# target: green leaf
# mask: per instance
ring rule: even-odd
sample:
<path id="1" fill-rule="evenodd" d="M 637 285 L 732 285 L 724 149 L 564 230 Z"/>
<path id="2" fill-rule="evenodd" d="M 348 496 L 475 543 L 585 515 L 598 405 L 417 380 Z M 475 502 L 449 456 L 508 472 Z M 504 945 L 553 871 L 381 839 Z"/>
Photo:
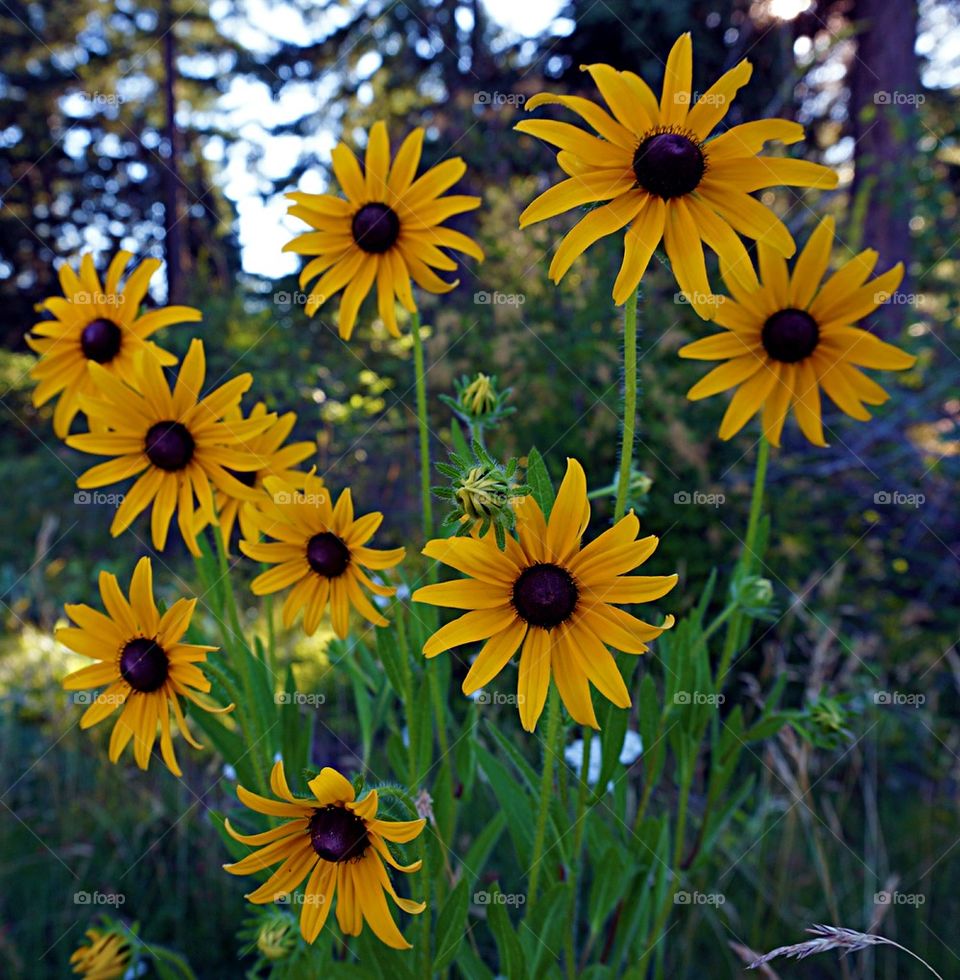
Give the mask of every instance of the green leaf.
<path id="1" fill-rule="evenodd" d="M 596 792 L 601 795 L 606 792 L 606 787 L 617 768 L 627 729 L 629 712 L 606 701 L 601 709 L 599 721 L 600 725 L 601 764 L 599 777 L 595 787 Z"/>
<path id="2" fill-rule="evenodd" d="M 588 909 L 590 936 L 596 936 L 615 909 L 617 904 L 624 895 L 630 880 L 630 875 L 624 873 L 622 865 L 622 849 L 616 846 L 609 846 L 598 861 L 593 862 L 594 876 L 589 896 Z"/>
<path id="3" fill-rule="evenodd" d="M 438 916 L 435 928 L 435 945 L 436 953 L 433 964 L 434 973 L 439 973 L 452 963 L 458 953 L 466 932 L 466 926 L 469 907 L 469 892 L 466 878 L 462 878 L 449 894 Z"/>
<path id="4" fill-rule="evenodd" d="M 536 978 L 542 977 L 553 967 L 557 965 L 558 955 L 564 944 L 564 932 L 571 896 L 570 883 L 561 882 L 553 886 L 542 895 L 534 908 L 528 911 L 524 923 L 526 927 L 521 933 L 525 940 L 528 936 L 531 941 L 527 949 L 530 975 Z"/>
<path id="5" fill-rule="evenodd" d="M 555 498 L 555 492 L 543 459 L 539 452 L 536 448 L 532 448 L 528 454 L 527 475 L 527 481 L 531 488 L 531 492 L 541 509 L 545 518 L 549 518 Z"/>
<path id="6" fill-rule="evenodd" d="M 528 861 L 533 849 L 533 830 L 535 822 L 535 816 L 529 797 L 524 792 L 518 792 L 517 782 L 508 769 L 485 748 L 478 746 L 477 751 L 480 766 L 490 784 L 501 809 L 507 817 L 508 826 L 518 858 L 522 861 Z"/>
<path id="7" fill-rule="evenodd" d="M 489 857 L 507 824 L 507 819 L 502 811 L 497 811 L 493 819 L 488 822 L 474 840 L 461 863 L 465 881 L 472 883 L 479 877 L 483 870 Z"/>
<path id="8" fill-rule="evenodd" d="M 496 942 L 499 956 L 500 974 L 513 980 L 525 980 L 528 974 L 524 952 L 515 928 L 512 924 L 506 910 L 506 905 L 497 898 L 502 894 L 496 885 L 489 893 L 489 902 L 486 906 L 487 910 L 487 920 Z"/>

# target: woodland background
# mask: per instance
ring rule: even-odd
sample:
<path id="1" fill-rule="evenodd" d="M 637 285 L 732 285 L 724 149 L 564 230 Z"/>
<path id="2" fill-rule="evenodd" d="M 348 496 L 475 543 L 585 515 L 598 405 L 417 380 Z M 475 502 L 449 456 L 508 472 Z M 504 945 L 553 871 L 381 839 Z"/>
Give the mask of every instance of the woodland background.
<path id="1" fill-rule="evenodd" d="M 548 255 L 573 215 L 519 232 L 517 214 L 555 175 L 552 153 L 513 131 L 525 99 L 544 88 L 593 94 L 578 66 L 601 60 L 658 82 L 671 42 L 691 29 L 698 90 L 746 55 L 755 68 L 728 121 L 775 115 L 799 119 L 808 130 L 807 153 L 841 172 L 841 188 L 822 199 L 846 246 L 878 248 L 881 270 L 902 259 L 909 270 L 896 302 L 878 311 L 869 326 L 919 356 L 916 369 L 886 381 L 893 397 L 865 426 L 834 416 L 830 449 L 808 446 L 791 423 L 771 471 L 772 547 L 766 561 L 783 615 L 756 635 L 733 688 L 743 701 L 774 674 L 788 673 L 788 701 L 806 721 L 756 750 L 763 763 L 750 824 L 731 827 L 717 843 L 717 888 L 728 900 L 685 917 L 676 933 L 694 977 L 704 961 L 739 970 L 730 940 L 762 950 L 793 940 L 813 921 L 879 928 L 954 976 L 960 974 L 960 728 L 960 595 L 958 251 L 960 4 L 949 0 L 661 0 L 587 0 L 555 5 L 557 17 L 532 36 L 505 27 L 480 0 L 118 0 L 0 1 L 0 620 L 0 962 L 5 976 L 59 977 L 92 911 L 75 905 L 74 892 L 110 880 L 128 897 L 120 914 L 141 921 L 152 939 L 188 951 L 199 976 L 232 976 L 244 886 L 220 871 L 223 849 L 203 810 L 233 791 L 213 754 L 191 756 L 193 793 L 162 771 L 107 766 L 102 744 L 77 729 L 78 710 L 59 689 L 65 661 L 50 634 L 64 601 L 94 601 L 97 570 L 130 574 L 144 535 L 109 539 L 110 507 L 82 503 L 73 482 L 86 463 L 54 439 L 49 411 L 32 408 L 25 337 L 43 297 L 58 293 L 54 262 L 95 249 L 100 267 L 118 246 L 167 260 L 151 301 L 200 305 L 212 375 L 252 370 L 257 394 L 274 408 L 298 412 L 298 436 L 318 441 L 318 465 L 335 488 L 350 484 L 363 507 L 386 511 L 382 546 L 419 541 L 410 339 L 391 340 L 368 312 L 349 346 L 339 341 L 329 307 L 307 320 L 279 245 L 297 229 L 277 202 L 284 190 L 325 186 L 331 145 L 385 117 L 394 143 L 413 124 L 427 126 L 426 163 L 459 154 L 470 164 L 463 192 L 482 194 L 485 206 L 462 224 L 486 249 L 487 262 L 465 268 L 456 292 L 424 301 L 432 392 L 450 391 L 454 377 L 482 369 L 512 388 L 516 412 L 493 440 L 496 452 L 522 455 L 535 443 L 558 476 L 566 454 L 583 459 L 596 486 L 613 478 L 618 442 L 619 326 L 608 297 L 620 254 L 615 240 L 601 244 L 555 288 L 546 277 Z M 712 567 L 732 561 L 747 505 L 753 436 L 723 444 L 716 436 L 724 399 L 689 405 L 683 394 L 703 369 L 674 353 L 703 328 L 659 267 L 644 280 L 639 467 L 651 478 L 642 523 L 663 536 L 662 563 L 682 573 L 676 596 L 692 604 Z M 344 746 L 359 737 L 342 676 L 324 673 L 326 635 L 309 642 L 292 632 L 286 646 L 298 669 L 328 694 L 314 756 L 350 768 Z M 912 976 L 903 961 L 865 955 L 782 968 L 784 976 Z M 799 240 L 807 236 L 814 215 L 786 191 L 776 201 Z M 449 436 L 450 412 L 434 398 L 435 453 Z M 190 555 L 174 545 L 163 561 L 190 582 Z M 167 330 L 166 345 L 183 354 L 191 329 Z M 876 901 L 882 890 L 914 899 Z"/>

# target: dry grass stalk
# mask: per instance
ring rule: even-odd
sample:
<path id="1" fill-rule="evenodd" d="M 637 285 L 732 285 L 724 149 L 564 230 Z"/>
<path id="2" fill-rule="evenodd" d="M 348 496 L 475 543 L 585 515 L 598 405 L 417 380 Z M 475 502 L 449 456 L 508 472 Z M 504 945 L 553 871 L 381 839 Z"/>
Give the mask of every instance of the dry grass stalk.
<path id="1" fill-rule="evenodd" d="M 748 969 L 760 968 L 775 958 L 782 956 L 799 959 L 833 950 L 839 951 L 843 956 L 877 945 L 891 946 L 911 956 L 929 970 L 931 974 L 939 980 L 944 980 L 927 962 L 907 948 L 885 937 L 836 926 L 816 925 L 806 930 L 816 938 L 800 943 L 779 947 L 759 957 L 748 965 Z"/>

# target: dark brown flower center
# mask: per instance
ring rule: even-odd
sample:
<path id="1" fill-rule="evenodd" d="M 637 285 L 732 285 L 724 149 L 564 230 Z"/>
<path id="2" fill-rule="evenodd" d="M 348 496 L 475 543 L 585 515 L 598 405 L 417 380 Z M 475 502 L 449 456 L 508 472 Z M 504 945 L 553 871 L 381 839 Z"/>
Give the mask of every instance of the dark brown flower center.
<path id="1" fill-rule="evenodd" d="M 122 677 L 134 690 L 145 693 L 156 691 L 164 684 L 169 672 L 169 662 L 166 653 L 154 640 L 140 638 L 128 642 L 122 650 L 120 658 L 120 672 Z"/>
<path id="2" fill-rule="evenodd" d="M 80 340 L 83 353 L 86 358 L 101 364 L 111 361 L 120 350 L 122 335 L 120 328 L 112 321 L 104 318 L 98 318 L 87 325 L 82 331 Z"/>
<path id="3" fill-rule="evenodd" d="M 525 569 L 514 583 L 513 592 L 513 604 L 519 616 L 531 625 L 550 629 L 565 621 L 575 609 L 578 598 L 578 590 L 572 577 L 565 569 L 550 563 L 542 563 Z"/>
<path id="4" fill-rule="evenodd" d="M 172 472 L 183 469 L 192 459 L 195 448 L 194 440 L 189 431 L 182 423 L 171 421 L 164 421 L 155 424 L 148 430 L 145 441 L 145 451 L 152 464 L 161 469 Z"/>
<path id="5" fill-rule="evenodd" d="M 329 805 L 315 810 L 308 827 L 311 843 L 317 854 L 324 860 L 337 863 L 361 858 L 370 844 L 364 820 L 343 806 Z"/>
<path id="6" fill-rule="evenodd" d="M 336 578 L 344 572 L 350 560 L 350 552 L 346 545 L 341 538 L 331 532 L 323 532 L 312 536 L 307 545 L 307 560 L 314 572 L 328 578 Z"/>
<path id="7" fill-rule="evenodd" d="M 768 318 L 763 327 L 761 337 L 763 345 L 767 353 L 772 359 L 786 363 L 796 363 L 810 356 L 817 346 L 819 339 L 819 328 L 813 317 L 803 310 L 788 308 L 775 313 Z"/>
<path id="8" fill-rule="evenodd" d="M 679 133 L 663 132 L 648 136 L 636 149 L 633 160 L 633 169 L 638 183 L 650 193 L 667 200 L 689 194 L 698 186 L 705 170 L 705 157 L 699 145 L 692 139 Z"/>
<path id="9" fill-rule="evenodd" d="M 363 206 L 355 215 L 352 222 L 352 234 L 357 245 L 366 252 L 378 254 L 384 253 L 394 245 L 400 233 L 400 224 L 396 213 L 387 205 L 376 203 Z"/>

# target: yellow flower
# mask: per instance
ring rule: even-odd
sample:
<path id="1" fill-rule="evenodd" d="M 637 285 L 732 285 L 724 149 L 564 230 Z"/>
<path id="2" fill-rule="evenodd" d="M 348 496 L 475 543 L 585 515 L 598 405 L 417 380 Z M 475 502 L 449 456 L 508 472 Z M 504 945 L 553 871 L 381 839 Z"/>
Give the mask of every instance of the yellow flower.
<path id="1" fill-rule="evenodd" d="M 375 789 L 357 802 L 352 784 L 336 770 L 326 767 L 308 784 L 313 799 L 295 798 L 287 785 L 282 761 L 276 762 L 271 774 L 271 788 L 278 800 L 258 796 L 239 786 L 237 792 L 241 803 L 258 813 L 285 818 L 286 822 L 266 832 L 247 836 L 237 833 L 227 819 L 224 824 L 234 840 L 259 848 L 237 863 L 223 866 L 233 875 L 249 875 L 280 863 L 265 883 L 245 897 L 254 904 L 267 904 L 295 890 L 308 875 L 300 920 L 301 934 L 306 942 L 313 943 L 327 920 L 335 895 L 337 899 L 336 920 L 345 935 L 360 935 L 365 919 L 377 937 L 390 948 L 410 949 L 393 919 L 386 901 L 386 894 L 406 913 L 419 914 L 426 905 L 398 897 L 383 862 L 403 872 L 414 872 L 420 869 L 421 861 L 406 866 L 398 864 L 385 842 L 408 843 L 421 833 L 425 820 L 398 822 L 377 819 L 378 795 Z"/>
<path id="2" fill-rule="evenodd" d="M 105 687 L 91 698 L 79 725 L 85 730 L 110 716 L 119 706 L 123 709 L 113 729 L 109 746 L 109 760 L 115 764 L 131 738 L 137 765 L 146 771 L 159 726 L 161 755 L 169 770 L 178 777 L 182 775 L 174 754 L 170 720 L 171 708 L 181 734 L 194 748 L 202 748 L 189 732 L 178 698 L 184 697 L 206 711 L 213 711 L 195 692 L 209 693 L 210 684 L 198 666 L 215 647 L 186 644 L 180 641 L 188 630 L 197 599 L 179 599 L 161 617 L 154 602 L 151 560 L 147 557 L 140 558 L 131 580 L 128 602 L 113 574 L 100 572 L 99 587 L 106 615 L 84 605 L 67 605 L 64 610 L 76 626 L 57 628 L 56 638 L 69 649 L 98 662 L 67 675 L 62 684 L 66 690 L 75 691 Z"/>
<path id="3" fill-rule="evenodd" d="M 110 263 L 104 284 L 100 282 L 90 253 L 82 257 L 79 278 L 66 263 L 59 268 L 59 275 L 64 297 L 49 297 L 39 304 L 54 316 L 34 325 L 26 343 L 41 357 L 29 373 L 39 383 L 33 393 L 33 403 L 38 407 L 59 395 L 52 422 L 58 438 L 65 438 L 80 407 L 79 396 L 94 393 L 87 366 L 89 362 L 97 363 L 128 384 L 134 384 L 136 354 L 148 346 L 147 339 L 158 330 L 171 324 L 200 321 L 201 311 L 185 306 L 164 307 L 139 315 L 142 302 L 153 274 L 162 263 L 156 259 L 147 259 L 134 268 L 121 292 L 118 282 L 124 269 L 133 257 L 129 252 L 119 251 Z M 176 364 L 177 358 L 150 342 L 149 346 L 163 365 Z"/>
<path id="4" fill-rule="evenodd" d="M 624 575 L 650 558 L 659 541 L 654 535 L 636 541 L 640 523 L 632 513 L 582 549 L 580 541 L 591 517 L 584 472 L 578 461 L 571 459 L 548 522 L 533 497 L 517 498 L 517 539 L 507 535 L 505 551 L 499 549 L 492 533 L 480 538 L 432 539 L 422 553 L 464 573 L 467 578 L 419 588 L 412 597 L 416 601 L 471 611 L 438 630 L 426 643 L 423 654 L 430 658 L 453 647 L 486 640 L 463 683 L 464 694 L 472 694 L 499 674 L 522 644 L 517 698 L 522 726 L 532 732 L 545 704 L 551 675 L 571 716 L 580 724 L 598 727 L 588 686 L 592 683 L 613 704 L 627 708 L 632 702 L 608 645 L 634 655 L 647 651 L 646 643 L 674 624 L 670 615 L 661 627 L 650 626 L 611 604 L 650 602 L 670 592 L 678 576 L 640 577 Z"/>
<path id="5" fill-rule="evenodd" d="M 900 284 L 904 271 L 901 263 L 868 282 L 879 255 L 868 248 L 847 262 L 821 286 L 829 261 L 834 235 L 833 218 L 822 221 L 808 241 L 790 275 L 784 258 L 769 246 L 759 242 L 760 281 L 750 264 L 748 276 L 724 277 L 732 296 L 718 306 L 716 321 L 726 331 L 691 343 L 679 351 L 682 357 L 706 360 L 725 360 L 690 389 L 687 397 L 696 400 L 736 387 L 718 433 L 728 440 L 761 408 L 763 432 L 772 444 L 778 446 L 787 413 L 792 409 L 803 434 L 813 445 L 824 446 L 819 388 L 846 414 L 863 422 L 871 417 L 864 405 L 880 405 L 888 399 L 887 393 L 857 367 L 896 370 L 911 368 L 917 359 L 853 325 L 878 308 Z"/>
<path id="6" fill-rule="evenodd" d="M 379 614 L 362 590 L 361 585 L 377 596 L 391 597 L 397 590 L 372 582 L 362 568 L 381 570 L 396 566 L 404 557 L 406 549 L 376 550 L 365 546 L 382 522 L 382 513 L 374 512 L 355 519 L 351 491 L 345 488 L 333 507 L 330 493 L 322 479 L 312 474 L 307 475 L 301 491 L 272 476 L 265 480 L 266 491 L 261 498 L 262 518 L 258 520 L 260 530 L 275 541 L 263 544 L 255 540 L 240 540 L 240 550 L 250 558 L 277 566 L 257 576 L 251 587 L 255 595 L 267 595 L 293 586 L 283 605 L 283 623 L 288 629 L 303 608 L 305 633 L 314 634 L 329 601 L 333 629 L 339 638 L 347 637 L 351 605 L 363 617 L 378 626 L 387 626 L 387 620 Z"/>
<path id="7" fill-rule="evenodd" d="M 487 374 L 479 373 L 463 390 L 461 394 L 461 401 L 464 407 L 468 409 L 472 415 L 481 416 L 490 412 L 496 407 L 497 399 L 491 378 Z"/>
<path id="8" fill-rule="evenodd" d="M 753 68 L 745 59 L 725 74 L 695 102 L 692 94 L 692 46 L 690 34 L 680 36 L 669 55 L 659 104 L 649 86 L 632 71 L 617 71 L 605 64 L 585 65 L 611 112 L 580 96 L 540 94 L 527 101 L 527 110 L 555 102 L 575 112 L 599 134 L 595 136 L 563 121 L 524 120 L 515 128 L 559 147 L 558 164 L 569 177 L 539 196 L 520 216 L 522 228 L 582 205 L 608 201 L 590 212 L 565 236 L 550 265 L 550 277 L 558 283 L 576 258 L 600 238 L 626 228 L 624 258 L 613 289 L 613 299 L 619 306 L 635 291 L 661 238 L 679 285 L 699 314 L 710 320 L 714 312 L 701 243 L 708 245 L 731 272 L 750 261 L 739 235 L 765 242 L 789 258 L 796 250 L 788 230 L 776 215 L 751 196 L 751 192 L 776 185 L 834 188 L 838 178 L 829 168 L 802 160 L 757 156 L 767 141 L 797 142 L 804 136 L 800 124 L 780 119 L 756 121 L 734 126 L 713 139 L 708 138 L 727 113 L 738 90 L 749 81 Z"/>
<path id="9" fill-rule="evenodd" d="M 416 128 L 404 140 L 392 163 L 386 125 L 377 121 L 369 132 L 364 173 L 349 146 L 340 142 L 332 153 L 333 170 L 346 199 L 328 194 L 293 193 L 286 195 L 295 202 L 288 213 L 307 222 L 314 230 L 289 242 L 283 250 L 314 257 L 301 271 L 300 287 L 320 275 L 307 301 L 306 311 L 311 317 L 322 304 L 343 289 L 339 315 L 339 335 L 348 340 L 353 331 L 359 307 L 375 283 L 379 313 L 391 335 L 399 336 L 395 312 L 395 296 L 410 313 L 417 311 L 409 279 L 430 293 L 445 293 L 455 288 L 459 281 L 446 282 L 432 270 L 456 271 L 456 263 L 442 249 L 455 249 L 482 262 L 484 252 L 467 235 L 441 225 L 451 216 L 480 207 L 480 197 L 444 194 L 467 170 L 462 158 L 448 158 L 416 179 L 425 130 Z"/>
<path id="10" fill-rule="evenodd" d="M 72 972 L 88 980 L 114 980 L 123 976 L 129 966 L 131 958 L 131 948 L 126 938 L 113 931 L 90 928 L 85 933 L 88 943 L 77 948 L 70 957 Z"/>
<path id="11" fill-rule="evenodd" d="M 97 388 L 97 396 L 81 396 L 81 406 L 97 431 L 68 437 L 67 444 L 81 451 L 116 458 L 87 470 L 76 482 L 81 489 L 99 488 L 142 473 L 125 496 L 111 524 L 111 533 L 117 537 L 152 503 L 151 528 L 154 547 L 163 550 L 173 514 L 177 510 L 179 527 L 191 554 L 200 555 L 196 534 L 204 522 L 197 519 L 193 499 L 199 503 L 202 514 L 214 514 L 212 485 L 238 499 L 257 499 L 260 492 L 239 482 L 234 472 L 256 471 L 260 461 L 242 449 L 243 443 L 269 427 L 277 416 L 265 415 L 244 421 L 223 421 L 253 382 L 250 374 L 239 375 L 200 399 L 205 377 L 205 357 L 202 341 L 194 339 L 186 356 L 174 389 L 170 389 L 159 362 L 147 352 L 139 359 L 136 390 L 125 385 L 98 364 L 89 366 Z"/>
<path id="12" fill-rule="evenodd" d="M 279 417 L 267 428 L 244 442 L 241 449 L 251 454 L 258 462 L 258 469 L 232 474 L 248 488 L 261 489 L 267 476 L 274 476 L 294 487 L 300 487 L 306 475 L 292 468 L 317 452 L 315 443 L 305 441 L 284 445 L 296 422 L 297 414 L 290 412 Z M 256 540 L 262 515 L 258 501 L 236 497 L 218 489 L 215 496 L 216 507 L 224 543 L 228 548 L 234 526 L 239 518 L 241 536 Z M 265 403 L 256 403 L 248 419 L 263 419 L 267 413 Z M 227 413 L 227 422 L 242 421 L 242 413 L 239 406 Z"/>

